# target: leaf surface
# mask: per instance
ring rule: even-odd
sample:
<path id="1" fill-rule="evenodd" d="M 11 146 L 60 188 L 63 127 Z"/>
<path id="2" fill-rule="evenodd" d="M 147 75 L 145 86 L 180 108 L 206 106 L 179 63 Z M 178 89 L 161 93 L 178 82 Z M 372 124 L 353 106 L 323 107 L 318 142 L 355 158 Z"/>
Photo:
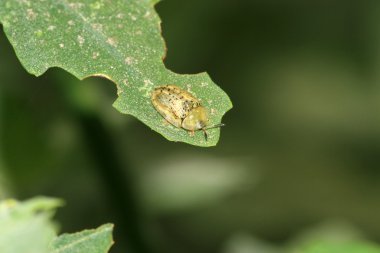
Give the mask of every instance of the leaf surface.
<path id="1" fill-rule="evenodd" d="M 113 243 L 112 234 L 113 224 L 106 224 L 96 229 L 86 230 L 77 233 L 60 235 L 58 238 L 56 238 L 52 244 L 52 253 L 104 253 L 108 251 Z"/>
<path id="2" fill-rule="evenodd" d="M 48 246 L 55 236 L 55 226 L 50 220 L 53 209 L 61 204 L 59 200 L 44 198 L 37 198 L 23 202 L 19 202 L 15 200 L 8 200 L 0 202 L 0 253 L 49 253 Z"/>
<path id="3" fill-rule="evenodd" d="M 3 253 L 107 253 L 113 243 L 112 234 L 113 224 L 106 224 L 96 229 L 82 231 L 77 233 L 69 234 L 64 234 L 57 237 L 56 232 L 56 223 L 51 219 L 56 208 L 63 204 L 60 200 L 52 198 L 40 197 L 21 202 L 12 199 L 6 200 L 0 202 L 0 252 Z"/>
<path id="4" fill-rule="evenodd" d="M 216 144 L 219 138 L 220 128 L 210 129 L 208 141 L 204 139 L 203 133 L 199 130 L 193 138 L 187 131 L 167 124 L 151 104 L 150 96 L 154 87 L 170 84 L 174 84 L 183 89 L 189 91 L 200 100 L 203 106 L 207 108 L 209 116 L 209 125 L 220 123 L 222 117 L 232 106 L 231 102 L 228 97 L 210 78 L 206 73 L 191 75 L 179 75 L 165 68 L 163 61 L 165 50 L 164 42 L 161 36 L 160 27 L 160 20 L 153 7 L 156 1 L 146 0 L 87 0 L 83 1 L 55 0 L 0 0 L 0 21 L 8 38 L 13 46 L 19 59 L 27 71 L 37 76 L 42 75 L 48 68 L 55 67 L 62 68 L 80 79 L 92 76 L 102 76 L 116 83 L 118 96 L 114 104 L 115 108 L 121 112 L 134 116 L 169 140 L 185 142 L 190 144 L 202 146 L 212 146 Z"/>

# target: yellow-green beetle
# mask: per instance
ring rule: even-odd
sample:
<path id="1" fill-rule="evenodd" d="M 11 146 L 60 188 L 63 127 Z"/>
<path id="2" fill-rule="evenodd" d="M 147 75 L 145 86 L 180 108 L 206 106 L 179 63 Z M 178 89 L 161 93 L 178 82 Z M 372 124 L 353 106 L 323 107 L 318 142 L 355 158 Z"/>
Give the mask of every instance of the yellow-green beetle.
<path id="1" fill-rule="evenodd" d="M 218 124 L 207 128 L 208 120 L 207 110 L 201 105 L 200 101 L 187 91 L 185 91 L 174 85 L 166 85 L 164 86 L 156 87 L 152 93 L 151 98 L 152 103 L 156 110 L 171 124 L 179 128 L 187 129 L 193 136 L 194 131 L 201 130 L 203 131 L 207 141 L 207 129 L 223 126 L 225 124 Z"/>

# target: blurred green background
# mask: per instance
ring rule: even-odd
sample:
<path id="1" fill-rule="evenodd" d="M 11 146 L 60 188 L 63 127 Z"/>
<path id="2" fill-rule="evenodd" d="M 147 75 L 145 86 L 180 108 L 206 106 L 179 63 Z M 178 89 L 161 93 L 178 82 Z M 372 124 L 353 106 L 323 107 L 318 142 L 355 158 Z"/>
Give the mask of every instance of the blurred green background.
<path id="1" fill-rule="evenodd" d="M 62 70 L 53 68 L 39 78 L 26 74 L 2 31 L 0 37 L 0 198 L 13 196 L 22 199 L 38 195 L 56 196 L 65 199 L 67 204 L 56 214 L 63 232 L 72 232 L 110 222 L 115 223 L 115 245 L 112 252 L 180 253 L 237 253 L 302 252 L 304 245 L 312 244 L 313 252 L 334 252 L 319 250 L 318 241 L 361 243 L 371 241 L 366 247 L 380 241 L 380 1 L 218 0 L 199 0 L 187 1 L 165 0 L 157 5 L 168 50 L 165 62 L 168 68 L 179 73 L 195 73 L 206 71 L 231 97 L 235 107 L 222 118 L 227 126 L 223 128 L 220 142 L 216 148 L 199 148 L 180 143 L 171 143 L 132 117 L 120 114 L 111 106 L 116 97 L 116 88 L 111 82 L 98 78 L 90 78 L 80 82 Z M 378 252 L 363 246 L 358 252 Z"/>

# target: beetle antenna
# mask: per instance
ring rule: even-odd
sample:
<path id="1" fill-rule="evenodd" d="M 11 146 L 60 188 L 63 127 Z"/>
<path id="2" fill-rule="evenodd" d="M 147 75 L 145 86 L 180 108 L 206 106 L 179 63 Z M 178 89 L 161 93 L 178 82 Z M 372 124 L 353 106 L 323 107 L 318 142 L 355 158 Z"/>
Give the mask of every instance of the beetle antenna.
<path id="1" fill-rule="evenodd" d="M 224 123 L 220 123 L 209 127 L 203 128 L 202 129 L 203 133 L 204 132 L 205 139 L 207 142 L 208 138 L 208 135 L 206 130 L 220 127 L 225 126 L 225 125 Z"/>
<path id="2" fill-rule="evenodd" d="M 204 130 L 216 128 L 221 127 L 226 125 L 224 123 L 220 123 L 206 128 L 204 128 Z"/>

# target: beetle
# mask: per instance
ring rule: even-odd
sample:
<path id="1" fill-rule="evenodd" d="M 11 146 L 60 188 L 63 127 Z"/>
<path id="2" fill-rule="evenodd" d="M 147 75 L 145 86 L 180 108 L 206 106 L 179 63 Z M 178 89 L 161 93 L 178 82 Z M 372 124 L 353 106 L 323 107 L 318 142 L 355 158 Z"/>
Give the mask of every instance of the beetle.
<path id="1" fill-rule="evenodd" d="M 193 137 L 195 131 L 202 130 L 207 141 L 208 137 L 206 129 L 209 129 L 224 126 L 222 123 L 208 127 L 208 115 L 205 107 L 203 107 L 198 99 L 190 93 L 174 85 L 163 85 L 155 88 L 151 95 L 151 100 L 154 107 L 161 115 L 167 121 L 174 126 L 180 128 L 190 131 L 190 133 Z"/>

